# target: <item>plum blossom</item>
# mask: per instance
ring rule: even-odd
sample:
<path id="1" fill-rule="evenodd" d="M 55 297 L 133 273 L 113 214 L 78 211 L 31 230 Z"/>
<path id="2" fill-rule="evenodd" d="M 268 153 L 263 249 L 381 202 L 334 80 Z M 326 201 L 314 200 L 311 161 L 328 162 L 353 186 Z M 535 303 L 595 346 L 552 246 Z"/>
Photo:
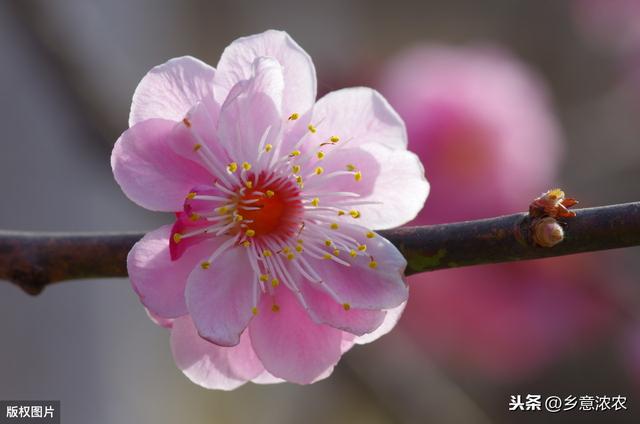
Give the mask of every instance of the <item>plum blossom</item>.
<path id="1" fill-rule="evenodd" d="M 483 46 L 454 47 L 428 45 L 416 47 L 393 58 L 382 73 L 381 90 L 407 122 L 411 149 L 417 152 L 425 164 L 433 187 L 428 204 L 413 222 L 423 224 L 482 218 L 523 211 L 537 195 L 556 185 L 555 177 L 562 159 L 563 146 L 559 126 L 553 114 L 549 94 L 544 83 L 534 71 L 499 47 Z M 463 268 L 410 276 L 412 295 L 402 325 L 426 352 L 442 362 L 488 378 L 512 380 L 530 375 L 576 347 L 585 347 L 610 325 L 614 313 L 613 302 L 600 287 L 605 279 L 591 259 L 582 257 Z"/>
<path id="2" fill-rule="evenodd" d="M 372 230 L 397 226 L 413 219 L 422 207 L 429 189 L 420 160 L 408 150 L 404 123 L 378 92 L 362 87 L 338 90 L 316 101 L 316 73 L 310 57 L 285 32 L 269 31 L 237 40 L 227 47 L 215 69 L 192 57 L 178 57 L 152 69 L 139 84 L 133 96 L 129 126 L 113 147 L 112 166 L 116 181 L 131 200 L 148 209 L 176 213 L 175 223 L 150 232 L 134 246 L 128 257 L 128 269 L 132 284 L 153 321 L 171 330 L 171 346 L 177 366 L 192 380 L 203 387 L 230 390 L 250 381 L 258 383 L 292 382 L 306 384 L 327 377 L 344 352 L 357 343 L 368 343 L 394 327 L 407 299 L 407 286 L 403 275 L 406 262 L 396 248 Z"/>

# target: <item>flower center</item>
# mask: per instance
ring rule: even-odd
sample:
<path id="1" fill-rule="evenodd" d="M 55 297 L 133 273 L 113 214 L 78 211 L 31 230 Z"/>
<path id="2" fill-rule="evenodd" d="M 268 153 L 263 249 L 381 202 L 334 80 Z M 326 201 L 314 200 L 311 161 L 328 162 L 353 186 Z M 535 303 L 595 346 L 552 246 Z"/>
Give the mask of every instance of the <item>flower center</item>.
<path id="1" fill-rule="evenodd" d="M 295 233 L 296 227 L 300 220 L 302 211 L 302 203 L 299 196 L 299 189 L 290 181 L 283 178 L 268 184 L 264 185 L 264 178 L 259 178 L 255 188 L 245 189 L 240 199 L 237 211 L 247 229 L 252 230 L 255 236 L 261 236 L 276 232 L 283 236 L 289 236 Z"/>

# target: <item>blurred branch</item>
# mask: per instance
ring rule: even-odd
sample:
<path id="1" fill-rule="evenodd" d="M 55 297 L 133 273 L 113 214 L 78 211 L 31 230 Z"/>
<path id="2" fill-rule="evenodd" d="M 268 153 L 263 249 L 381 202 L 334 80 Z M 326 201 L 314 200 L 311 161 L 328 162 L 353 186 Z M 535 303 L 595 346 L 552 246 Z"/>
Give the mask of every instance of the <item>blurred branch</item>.
<path id="1" fill-rule="evenodd" d="M 563 241 L 553 247 L 545 248 L 536 245 L 532 239 L 532 219 L 525 213 L 480 220 L 428 226 L 400 228 L 378 232 L 397 246 L 408 260 L 407 275 L 447 268 L 541 258 L 640 245 L 640 202 L 575 210 L 577 216 L 560 222 L 564 229 L 565 236 Z M 126 257 L 133 244 L 142 237 L 142 233 L 104 233 L 84 234 L 62 233 L 35 233 L 0 230 L 0 278 L 14 283 L 30 294 L 39 294 L 48 284 L 73 279 L 111 277 L 127 277 Z"/>

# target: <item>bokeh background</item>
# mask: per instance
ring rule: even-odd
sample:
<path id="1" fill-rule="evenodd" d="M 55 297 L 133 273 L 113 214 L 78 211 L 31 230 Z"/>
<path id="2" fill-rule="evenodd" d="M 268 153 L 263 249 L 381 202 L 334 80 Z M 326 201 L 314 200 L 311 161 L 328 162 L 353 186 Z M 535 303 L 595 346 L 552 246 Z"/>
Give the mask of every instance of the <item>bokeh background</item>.
<path id="1" fill-rule="evenodd" d="M 315 60 L 321 94 L 351 85 L 371 85 L 382 91 L 408 122 L 411 149 L 422 155 L 433 192 L 416 223 L 437 223 L 523 211 L 538 193 L 558 185 L 587 206 L 638 200 L 640 193 L 640 0 L 555 0 L 321 1 L 97 1 L 1 1 L 0 6 L 0 194 L 0 228 L 61 231 L 149 230 L 171 218 L 146 212 L 127 200 L 112 179 L 109 161 L 112 144 L 126 127 L 131 96 L 140 78 L 152 67 L 172 57 L 191 54 L 215 65 L 223 48 L 237 37 L 275 28 L 287 30 Z M 412 277 L 409 307 L 397 330 L 372 345 L 355 348 L 345 356 L 330 379 L 310 386 L 246 386 L 229 393 L 207 391 L 190 383 L 173 364 L 166 331 L 150 322 L 126 279 L 69 282 L 51 287 L 38 297 L 29 297 L 10 284 L 0 284 L 0 399 L 61 399 L 64 423 L 296 423 L 442 423 L 637 422 L 640 415 L 640 252 L 639 248 L 557 259 L 452 270 Z M 629 412 L 524 413 L 507 411 L 509 395 L 627 395 Z"/>

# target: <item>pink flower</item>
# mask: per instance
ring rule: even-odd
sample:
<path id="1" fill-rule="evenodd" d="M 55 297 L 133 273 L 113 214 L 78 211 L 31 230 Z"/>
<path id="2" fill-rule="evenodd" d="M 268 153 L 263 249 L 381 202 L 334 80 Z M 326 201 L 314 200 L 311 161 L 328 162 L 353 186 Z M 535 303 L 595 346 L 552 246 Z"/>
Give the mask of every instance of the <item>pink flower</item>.
<path id="1" fill-rule="evenodd" d="M 349 88 L 330 93 L 315 103 L 317 77 L 310 57 L 284 32 L 271 31 L 236 40 L 224 51 L 216 69 L 190 57 L 175 58 L 155 68 L 143 78 L 134 94 L 129 127 L 118 140 L 111 155 L 114 176 L 129 199 L 150 210 L 176 212 L 175 224 L 152 231 L 136 244 L 128 256 L 128 270 L 134 288 L 156 322 L 171 329 L 171 344 L 176 363 L 191 380 L 207 388 L 232 389 L 248 381 L 272 383 L 284 380 L 304 384 L 327 377 L 343 353 L 355 343 L 366 343 L 389 331 L 397 320 L 408 296 L 403 273 L 406 261 L 390 243 L 370 230 L 398 226 L 412 219 L 423 206 L 429 187 L 418 158 L 408 151 L 404 123 L 379 93 L 367 88 Z"/>
<path id="2" fill-rule="evenodd" d="M 499 48 L 486 46 L 451 48 L 444 46 L 421 46 L 402 53 L 393 59 L 383 73 L 381 80 L 382 91 L 407 123 L 411 149 L 419 155 L 426 167 L 432 186 L 429 202 L 414 223 L 425 224 L 481 218 L 524 210 L 533 198 L 549 188 L 559 166 L 563 150 L 559 128 L 551 109 L 548 93 L 544 84 L 534 72 Z"/>
<path id="3" fill-rule="evenodd" d="M 523 211 L 536 196 L 554 186 L 563 150 L 558 123 L 553 114 L 545 85 L 531 69 L 500 48 L 426 46 L 415 48 L 394 58 L 383 74 L 382 90 L 407 123 L 411 149 L 417 152 L 424 162 L 433 186 L 429 203 L 414 221 L 421 224 L 480 218 Z M 412 293 L 403 322 L 404 326 L 424 349 L 442 362 L 495 379 L 516 379 L 538 371 L 562 354 L 591 341 L 612 321 L 612 301 L 596 288 L 604 278 L 588 258 L 582 257 L 464 268 L 416 275 L 409 277 Z"/>

